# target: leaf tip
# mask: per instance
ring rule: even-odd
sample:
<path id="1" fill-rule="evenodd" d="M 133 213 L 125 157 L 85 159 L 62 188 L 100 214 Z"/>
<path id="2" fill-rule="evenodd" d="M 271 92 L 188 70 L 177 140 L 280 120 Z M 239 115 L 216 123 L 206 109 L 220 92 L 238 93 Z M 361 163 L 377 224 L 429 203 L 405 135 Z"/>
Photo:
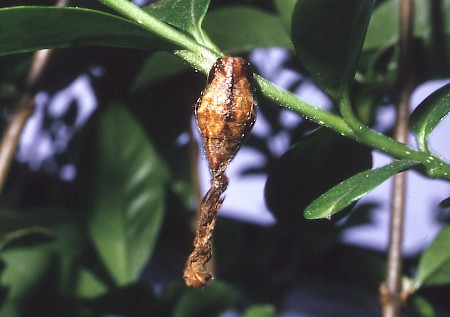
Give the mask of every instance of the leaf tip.
<path id="1" fill-rule="evenodd" d="M 312 206 L 309 206 L 305 209 L 304 214 L 304 218 L 310 220 L 326 219 L 331 220 L 331 216 L 333 215 L 333 212 L 328 210 L 324 212 L 317 209 Z"/>

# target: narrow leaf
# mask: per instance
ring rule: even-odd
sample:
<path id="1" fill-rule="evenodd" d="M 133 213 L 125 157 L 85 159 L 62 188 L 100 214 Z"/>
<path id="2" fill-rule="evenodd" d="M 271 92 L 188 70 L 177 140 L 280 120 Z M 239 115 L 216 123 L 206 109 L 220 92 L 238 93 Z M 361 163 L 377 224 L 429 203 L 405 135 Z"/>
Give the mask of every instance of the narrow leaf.
<path id="1" fill-rule="evenodd" d="M 120 285 L 135 281 L 152 254 L 160 228 L 164 213 L 165 191 L 165 186 L 168 176 L 167 168 L 135 119 L 122 107 L 118 105 L 112 105 L 102 116 L 99 124 L 98 141 L 98 158 L 97 191 L 93 196 L 95 200 L 89 224 L 89 231 L 98 252 L 101 258 L 115 280 Z"/>
<path id="2" fill-rule="evenodd" d="M 120 17 L 98 11 L 80 8 L 58 7 L 13 7 L 0 9 L 0 56 L 4 55 L 27 52 L 48 48 L 62 48 L 76 46 L 107 46 L 133 48 L 148 50 L 159 49 L 170 49 L 174 47 L 138 25 Z"/>
<path id="3" fill-rule="evenodd" d="M 416 135 L 419 148 L 424 151 L 428 151 L 428 139 L 431 133 L 437 126 L 450 112 L 450 84 L 447 84 L 426 98 L 413 112 L 411 116 L 411 129 Z"/>
<path id="4" fill-rule="evenodd" d="M 316 83 L 336 100 L 344 94 L 348 94 L 352 83 L 371 14 L 374 0 L 314 0 L 298 0 L 294 10 L 291 29 L 292 38 L 298 57 Z"/>
<path id="5" fill-rule="evenodd" d="M 438 234 L 429 247 L 425 250 L 421 256 L 416 275 L 414 279 L 414 285 L 415 289 L 425 286 L 435 286 L 447 284 L 450 284 L 450 226 L 447 226 Z"/>
<path id="6" fill-rule="evenodd" d="M 304 212 L 305 218 L 309 219 L 330 218 L 334 213 L 338 212 L 371 191 L 376 187 L 394 175 L 411 167 L 418 164 L 416 161 L 400 160 L 389 164 L 380 168 L 366 171 L 359 173 L 352 177 L 345 180 L 320 196 L 308 206 L 306 208 Z"/>

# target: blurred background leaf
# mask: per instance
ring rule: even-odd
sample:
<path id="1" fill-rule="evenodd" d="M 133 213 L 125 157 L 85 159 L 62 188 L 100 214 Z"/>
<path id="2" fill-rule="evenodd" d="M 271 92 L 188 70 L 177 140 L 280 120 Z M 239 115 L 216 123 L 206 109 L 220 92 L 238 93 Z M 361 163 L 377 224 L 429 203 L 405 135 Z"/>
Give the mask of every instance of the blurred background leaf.
<path id="1" fill-rule="evenodd" d="M 111 105 L 102 115 L 98 127 L 98 138 L 97 149 L 98 153 L 96 189 L 93 195 L 93 208 L 89 223 L 89 232 L 101 258 L 118 284 L 123 285 L 136 280 L 151 255 L 157 239 L 164 214 L 165 206 L 165 187 L 169 177 L 168 170 L 138 124 L 122 105 Z"/>
<path id="2" fill-rule="evenodd" d="M 247 308 L 243 314 L 243 317 L 274 317 L 276 316 L 276 312 L 275 308 L 271 305 L 264 305 L 260 304 L 262 305 L 254 305 Z"/>
<path id="3" fill-rule="evenodd" d="M 310 75 L 322 89 L 332 96 L 335 100 L 339 100 L 343 95 L 348 95 L 353 82 L 354 76 L 370 18 L 372 12 L 373 0 L 355 0 L 333 1 L 321 0 L 315 1 L 297 0 L 292 19 L 291 34 L 296 53 L 298 57 Z"/>
<path id="4" fill-rule="evenodd" d="M 450 283 L 450 227 L 448 226 L 440 232 L 429 247 L 425 250 L 421 256 L 414 279 L 414 284 L 415 288 L 434 286 Z"/>
<path id="5" fill-rule="evenodd" d="M 224 282 L 216 281 L 209 286 L 206 292 L 200 289 L 189 289 L 181 296 L 174 308 L 173 315 L 175 317 L 189 317 L 200 316 L 210 317 L 217 316 L 225 310 L 234 306 L 238 298 L 238 293 L 233 287 Z"/>

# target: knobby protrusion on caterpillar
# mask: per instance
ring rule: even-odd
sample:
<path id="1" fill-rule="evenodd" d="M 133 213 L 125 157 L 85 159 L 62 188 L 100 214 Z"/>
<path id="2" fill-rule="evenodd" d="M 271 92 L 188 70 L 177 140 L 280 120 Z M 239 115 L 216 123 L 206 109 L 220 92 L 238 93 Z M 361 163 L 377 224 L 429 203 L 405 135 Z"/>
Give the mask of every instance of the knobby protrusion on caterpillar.
<path id="1" fill-rule="evenodd" d="M 204 287 L 213 278 L 212 274 L 205 269 L 206 264 L 212 256 L 212 238 L 217 214 L 224 198 L 222 196 L 228 185 L 228 179 L 225 174 L 226 169 L 252 128 L 256 118 L 256 102 L 253 96 L 252 75 L 248 68 L 248 63 L 240 57 L 223 57 L 218 59 L 211 69 L 208 78 L 208 84 L 197 104 L 195 111 L 198 127 L 202 137 L 204 151 L 208 159 L 212 180 L 211 188 L 203 198 L 200 205 L 199 226 L 194 242 L 194 249 L 187 261 L 184 272 L 184 279 L 186 284 L 191 287 Z"/>

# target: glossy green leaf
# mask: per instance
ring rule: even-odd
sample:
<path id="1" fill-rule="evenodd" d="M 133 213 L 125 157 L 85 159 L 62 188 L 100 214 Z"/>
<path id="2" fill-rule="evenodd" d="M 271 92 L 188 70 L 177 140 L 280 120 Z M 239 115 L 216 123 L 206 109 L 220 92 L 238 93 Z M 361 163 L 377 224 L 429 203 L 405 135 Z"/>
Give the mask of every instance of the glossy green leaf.
<path id="1" fill-rule="evenodd" d="M 432 132 L 437 126 L 450 112 L 450 84 L 447 84 L 426 98 L 413 112 L 411 116 L 410 123 L 411 130 L 416 134 L 416 138 L 420 149 L 424 151 L 428 151 L 428 138 Z"/>
<path id="2" fill-rule="evenodd" d="M 445 284 L 450 284 L 450 226 L 446 226 L 436 237 L 428 248 L 422 253 L 414 280 L 414 285 L 415 289 L 419 289 L 420 287 L 444 285 Z"/>
<path id="3" fill-rule="evenodd" d="M 174 47 L 136 24 L 116 16 L 98 11 L 80 8 L 56 7 L 14 7 L 0 9 L 0 56 L 33 51 L 46 48 L 62 48 L 76 46 L 106 46 L 132 48 L 148 50 L 159 49 L 170 49 Z"/>
<path id="4" fill-rule="evenodd" d="M 234 306 L 238 298 L 238 293 L 229 285 L 223 282 L 215 281 L 204 289 L 189 289 L 182 295 L 177 303 L 172 316 L 177 317 L 187 317 L 210 316 L 217 316 L 222 312 Z"/>
<path id="5" fill-rule="evenodd" d="M 379 168 L 362 172 L 352 177 L 345 180 L 320 196 L 308 206 L 306 208 L 304 212 L 305 218 L 310 219 L 329 218 L 333 215 L 368 193 L 395 174 L 410 168 L 418 163 L 414 161 L 404 160 L 399 160 Z"/>
<path id="6" fill-rule="evenodd" d="M 204 21 L 204 27 L 211 39 L 223 50 L 230 54 L 246 52 L 256 48 L 274 46 L 291 47 L 291 40 L 279 16 L 274 15 L 253 7 L 243 6 L 227 6 L 216 10 L 209 12 Z"/>
<path id="7" fill-rule="evenodd" d="M 274 306 L 272 305 L 254 305 L 246 309 L 242 316 L 243 317 L 276 317 L 276 310 Z"/>
<path id="8" fill-rule="evenodd" d="M 296 52 L 301 62 L 318 85 L 336 100 L 340 99 L 342 95 L 348 95 L 354 76 L 373 6 L 373 0 L 342 0 L 338 1 L 320 0 L 298 0 L 294 10 L 291 30 L 292 38 Z"/>
<path id="9" fill-rule="evenodd" d="M 143 8 L 147 12 L 153 16 L 167 23 L 177 27 L 191 34 L 200 44 L 205 44 L 203 38 L 204 36 L 202 28 L 202 23 L 209 6 L 210 0 L 160 0 Z"/>
<path id="10" fill-rule="evenodd" d="M 95 200 L 89 223 L 89 231 L 95 246 L 101 258 L 113 277 L 119 285 L 135 282 L 153 251 L 163 218 L 165 205 L 165 185 L 168 179 L 168 170 L 165 165 L 137 122 L 124 107 L 117 105 L 112 105 L 102 115 L 100 119 L 97 142 L 98 156 L 98 165 L 96 179 L 96 191 L 93 196 Z"/>

